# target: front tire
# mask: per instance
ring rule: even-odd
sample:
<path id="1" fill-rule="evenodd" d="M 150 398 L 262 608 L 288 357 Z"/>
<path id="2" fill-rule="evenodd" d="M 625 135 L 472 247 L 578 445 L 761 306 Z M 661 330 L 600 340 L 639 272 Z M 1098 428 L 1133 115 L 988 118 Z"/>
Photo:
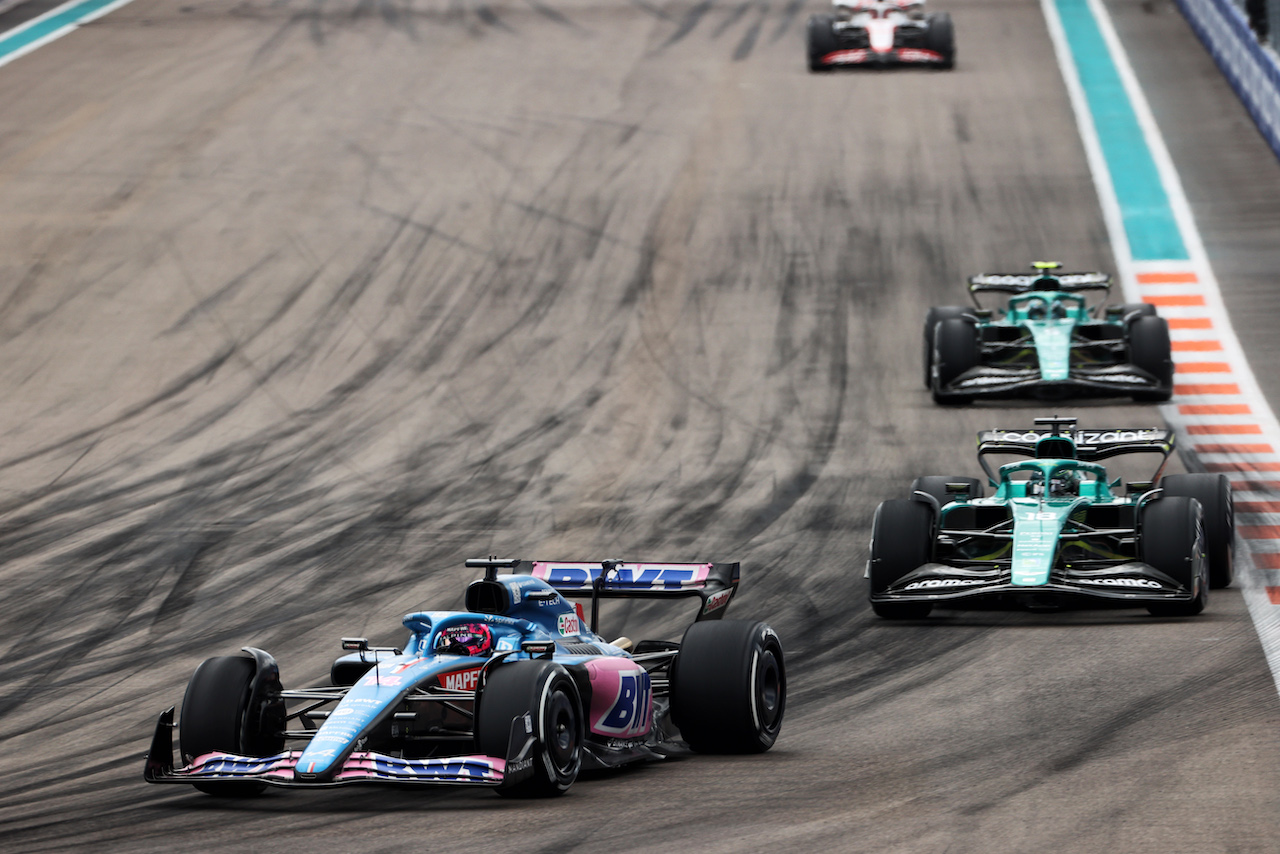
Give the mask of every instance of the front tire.
<path id="1" fill-rule="evenodd" d="M 1193 497 L 1162 497 L 1145 506 L 1142 515 L 1141 551 L 1143 561 L 1195 593 L 1191 601 L 1154 603 L 1146 606 L 1151 615 L 1165 617 L 1188 617 L 1200 614 L 1207 605 L 1209 582 L 1200 504 Z"/>
<path id="2" fill-rule="evenodd" d="M 966 372 L 978 366 L 981 358 L 976 325 L 970 318 L 949 318 L 941 321 L 935 328 L 935 346 L 932 384 L 933 400 L 942 405 L 968 403 L 972 399 L 968 396 L 951 393 L 945 390 L 955 380 Z"/>
<path id="3" fill-rule="evenodd" d="M 970 499 L 981 498 L 985 497 L 985 489 L 983 484 L 979 479 L 966 476 L 923 476 L 917 478 L 912 482 L 910 490 L 912 494 L 918 491 L 926 493 L 936 499 L 940 508 L 956 500 L 957 496 L 947 491 L 946 487 L 948 483 L 967 483 L 970 488 L 968 495 Z"/>
<path id="4" fill-rule="evenodd" d="M 1167 475 L 1160 482 L 1164 497 L 1187 497 L 1196 499 L 1201 504 L 1205 541 L 1205 549 L 1209 565 L 1210 587 L 1215 588 L 1227 588 L 1233 581 L 1234 515 L 1231 485 L 1226 475 L 1206 473 Z"/>
<path id="5" fill-rule="evenodd" d="M 749 621 L 710 621 L 695 623 L 685 632 L 671 677 L 671 718 L 691 748 L 700 753 L 752 754 L 766 752 L 776 742 L 785 710 L 786 692 L 785 664 L 780 639 L 766 623 Z"/>
<path id="6" fill-rule="evenodd" d="M 929 26 L 926 36 L 926 44 L 928 49 L 937 52 L 943 57 L 936 67 L 943 69 L 950 69 L 954 67 L 956 53 L 954 35 L 954 25 L 948 12 L 937 12 L 929 15 Z"/>
<path id="7" fill-rule="evenodd" d="M 882 593 L 904 576 L 930 561 L 933 553 L 934 519 L 932 508 L 920 501 L 907 499 L 892 499 L 881 503 L 874 517 L 869 570 L 870 578 L 870 592 L 873 596 Z M 870 602 L 874 613 L 885 619 L 923 619 L 932 611 L 932 604 L 928 602 Z"/>
<path id="8" fill-rule="evenodd" d="M 935 335 L 937 324 L 946 319 L 963 317 L 971 311 L 961 306 L 942 306 L 930 308 L 925 318 L 923 330 L 923 376 L 925 388 L 931 388 L 932 371 L 935 345 Z"/>
<path id="9" fill-rule="evenodd" d="M 500 795 L 512 797 L 548 797 L 562 795 L 572 786 L 581 768 L 585 727 L 582 703 L 574 680 L 562 666 L 552 661 L 514 661 L 499 665 L 490 671 L 478 700 L 475 726 L 477 749 L 485 756 L 507 757 L 513 719 L 530 714 L 536 741 L 532 778 L 510 786 L 502 786 L 496 790 Z"/>
<path id="10" fill-rule="evenodd" d="M 839 44 L 833 29 L 834 16 L 830 14 L 811 15 L 807 22 L 806 39 L 808 65 L 810 72 L 821 72 L 829 68 L 821 63 L 822 57 L 839 49 Z"/>
<path id="11" fill-rule="evenodd" d="M 252 684 L 256 670 L 254 661 L 241 655 L 209 658 L 199 666 L 189 681 L 183 701 L 179 729 L 179 741 L 185 765 L 189 765 L 196 757 L 215 752 L 249 756 L 270 756 L 283 750 L 283 739 L 272 734 L 266 739 L 254 731 L 248 714 Z M 194 782 L 195 788 L 210 795 L 225 797 L 242 797 L 260 794 L 267 786 L 261 782 Z"/>
<path id="12" fill-rule="evenodd" d="M 1172 394 L 1174 367 L 1167 321 L 1163 318 L 1151 315 L 1137 317 L 1129 326 L 1130 363 L 1155 377 L 1159 385 L 1157 389 L 1133 393 L 1132 398 L 1138 402 L 1163 402 L 1169 400 Z"/>

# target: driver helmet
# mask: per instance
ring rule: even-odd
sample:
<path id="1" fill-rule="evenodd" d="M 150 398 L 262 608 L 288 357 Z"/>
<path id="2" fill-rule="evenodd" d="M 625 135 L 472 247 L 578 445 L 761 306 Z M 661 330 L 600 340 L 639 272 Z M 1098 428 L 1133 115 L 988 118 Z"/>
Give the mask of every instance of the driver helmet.
<path id="1" fill-rule="evenodd" d="M 1075 471 L 1060 470 L 1050 478 L 1049 487 L 1049 498 L 1068 497 L 1073 497 L 1079 494 L 1080 477 Z"/>
<path id="2" fill-rule="evenodd" d="M 485 624 L 478 621 L 451 626 L 441 630 L 437 636 L 434 645 L 434 653 L 441 654 L 472 656 L 486 656 L 492 653 L 493 639 L 491 629 Z"/>

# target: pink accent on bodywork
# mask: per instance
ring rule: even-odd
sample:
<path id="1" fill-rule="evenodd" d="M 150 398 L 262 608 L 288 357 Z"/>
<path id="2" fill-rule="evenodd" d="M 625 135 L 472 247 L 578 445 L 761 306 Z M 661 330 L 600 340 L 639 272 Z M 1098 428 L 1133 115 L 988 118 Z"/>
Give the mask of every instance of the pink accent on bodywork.
<path id="1" fill-rule="evenodd" d="M 591 660 L 586 663 L 592 689 L 589 721 L 591 733 L 618 738 L 635 738 L 648 734 L 652 725 L 652 695 L 648 673 L 638 664 L 626 658 L 601 658 Z M 623 690 L 624 684 L 630 686 L 631 696 L 625 696 Z"/>

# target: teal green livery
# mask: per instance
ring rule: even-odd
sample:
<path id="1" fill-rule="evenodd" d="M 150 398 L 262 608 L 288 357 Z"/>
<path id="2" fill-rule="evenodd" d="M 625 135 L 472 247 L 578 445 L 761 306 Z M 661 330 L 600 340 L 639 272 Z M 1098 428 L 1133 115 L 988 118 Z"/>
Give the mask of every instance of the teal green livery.
<path id="1" fill-rule="evenodd" d="M 977 398 L 1033 397 L 1052 400 L 1081 395 L 1130 397 L 1139 401 L 1165 401 L 1172 395 L 1173 364 L 1167 323 L 1150 304 L 1107 304 L 1111 283 L 1110 275 L 1098 272 L 1060 273 L 1056 262 L 1035 262 L 1033 274 L 983 274 L 969 278 L 968 288 L 975 307 L 949 306 L 930 308 L 924 323 L 924 381 L 938 404 L 961 404 Z M 1003 306 L 984 308 L 979 295 L 994 293 L 1008 295 Z"/>
<path id="2" fill-rule="evenodd" d="M 963 476 L 923 476 L 913 482 L 908 497 L 882 502 L 876 513 L 867 572 L 870 604 L 877 615 L 892 619 L 919 619 L 937 607 L 963 609 L 1008 607 L 1047 611 L 1080 608 L 1144 608 L 1157 616 L 1193 616 L 1205 609 L 1209 589 L 1231 584 L 1234 517 L 1230 483 L 1225 476 L 1210 473 L 1161 475 L 1176 441 L 1166 428 L 1078 430 L 1073 419 L 1040 418 L 1033 429 L 985 431 L 978 436 L 978 457 L 986 479 Z M 1157 455 L 1160 461 L 1150 480 L 1125 482 L 1110 479 L 1102 460 L 1129 454 Z M 990 457 L 1030 457 L 992 468 Z"/>

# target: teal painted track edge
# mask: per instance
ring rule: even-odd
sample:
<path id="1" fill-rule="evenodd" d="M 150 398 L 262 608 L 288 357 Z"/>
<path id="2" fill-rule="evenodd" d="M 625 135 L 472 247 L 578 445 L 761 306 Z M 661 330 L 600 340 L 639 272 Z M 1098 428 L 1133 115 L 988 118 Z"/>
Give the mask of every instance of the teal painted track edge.
<path id="1" fill-rule="evenodd" d="M 1054 0 L 1095 126 L 1097 136 L 1117 199 L 1132 258 L 1136 261 L 1153 260 L 1187 260 L 1189 256 L 1158 171 L 1118 72 L 1087 0 Z"/>
<path id="2" fill-rule="evenodd" d="M 49 38 L 61 30 L 74 26 L 81 21 L 108 6 L 116 4 L 119 0 L 83 0 L 83 2 L 68 4 L 9 32 L 0 37 L 0 61 L 13 54 L 23 50 L 42 40 Z"/>

